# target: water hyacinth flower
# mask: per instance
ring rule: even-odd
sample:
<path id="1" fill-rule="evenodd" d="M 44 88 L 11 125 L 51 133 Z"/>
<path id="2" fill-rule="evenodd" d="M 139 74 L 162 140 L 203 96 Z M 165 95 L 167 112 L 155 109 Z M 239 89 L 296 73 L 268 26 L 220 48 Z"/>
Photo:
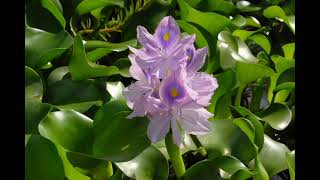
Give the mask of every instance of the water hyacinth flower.
<path id="1" fill-rule="evenodd" d="M 193 44 L 195 37 L 194 35 L 181 37 L 180 30 L 175 20 L 170 16 L 164 18 L 159 24 L 153 36 L 142 26 L 137 26 L 137 34 L 139 42 L 143 46 L 140 50 L 130 47 L 130 49 L 133 53 L 128 56 L 132 64 L 129 70 L 132 77 L 137 81 L 124 89 L 123 94 L 127 101 L 128 107 L 134 110 L 127 118 L 147 116 L 150 121 L 147 131 L 148 138 L 154 143 L 166 137 L 171 128 L 174 143 L 181 148 L 183 144 L 180 134 L 180 128 L 190 134 L 199 135 L 203 135 L 211 131 L 211 123 L 207 120 L 214 115 L 207 111 L 204 107 L 208 106 L 213 95 L 218 85 L 214 77 L 203 72 L 198 72 L 204 64 L 208 52 L 207 48 L 196 49 Z"/>
<path id="2" fill-rule="evenodd" d="M 195 39 L 195 35 L 187 36 L 180 38 L 180 30 L 175 20 L 170 16 L 166 16 L 168 17 L 163 18 L 155 31 L 154 35 L 151 35 L 144 27 L 140 26 L 137 27 L 137 38 L 139 43 L 144 47 L 138 50 L 132 47 L 128 47 L 133 53 L 137 55 L 137 62 L 142 69 L 146 69 L 149 68 L 158 75 L 160 79 L 164 78 L 170 72 L 178 69 L 181 63 L 187 60 L 188 57 L 185 55 L 185 51 L 182 49 L 186 49 L 194 43 Z"/>

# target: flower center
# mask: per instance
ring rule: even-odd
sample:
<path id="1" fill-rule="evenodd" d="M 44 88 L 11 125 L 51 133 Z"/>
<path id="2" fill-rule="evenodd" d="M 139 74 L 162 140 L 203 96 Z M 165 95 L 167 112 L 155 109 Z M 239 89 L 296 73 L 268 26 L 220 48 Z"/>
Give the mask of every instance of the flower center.
<path id="1" fill-rule="evenodd" d="M 178 90 L 174 87 L 170 90 L 172 91 L 170 92 L 172 97 L 174 98 L 178 96 L 179 94 Z"/>
<path id="2" fill-rule="evenodd" d="M 163 35 L 163 39 L 166 41 L 168 41 L 170 39 L 170 35 L 169 32 L 167 32 Z"/>

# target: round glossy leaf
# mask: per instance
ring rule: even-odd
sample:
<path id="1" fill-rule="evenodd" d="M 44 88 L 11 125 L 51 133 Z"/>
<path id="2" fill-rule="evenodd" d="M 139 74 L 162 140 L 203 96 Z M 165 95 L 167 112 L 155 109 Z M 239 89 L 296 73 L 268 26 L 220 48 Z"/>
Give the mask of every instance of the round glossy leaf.
<path id="1" fill-rule="evenodd" d="M 53 70 L 49 75 L 47 79 L 47 83 L 49 87 L 51 85 L 58 81 L 62 80 L 64 76 L 68 73 L 69 73 L 69 70 L 67 66 L 61 66 L 63 67 L 59 67 Z"/>
<path id="2" fill-rule="evenodd" d="M 123 94 L 122 93 L 124 88 L 124 84 L 123 86 L 122 82 L 118 81 L 116 82 L 107 82 L 106 84 L 106 88 L 107 90 L 111 96 L 113 100 L 121 99 L 124 100 Z"/>
<path id="3" fill-rule="evenodd" d="M 250 16 L 246 18 L 246 26 L 251 26 L 260 28 L 261 26 L 260 22 L 254 17 L 252 16 Z"/>
<path id="4" fill-rule="evenodd" d="M 60 157 L 54 144 L 50 141 L 38 135 L 32 135 L 29 140 L 26 146 L 25 151 L 25 178 L 29 180 L 38 180 L 42 179 L 51 180 L 64 180 L 65 175 L 64 174 L 64 170 L 62 161 Z"/>
<path id="5" fill-rule="evenodd" d="M 91 12 L 93 10 L 100 8 L 102 8 L 109 5 L 117 5 L 123 8 L 124 6 L 124 1 L 122 0 L 85 0 L 78 4 L 78 6 L 76 8 L 77 13 L 80 15 L 82 15 Z"/>
<path id="6" fill-rule="evenodd" d="M 150 141 L 147 137 L 147 131 L 148 120 L 145 118 L 134 118 L 130 120 L 126 118 L 131 112 L 122 110 L 127 109 L 125 102 L 118 100 L 120 101 L 112 101 L 104 105 L 96 114 L 94 121 L 94 127 L 95 141 L 93 147 L 94 155 L 104 159 L 109 160 L 116 162 L 122 162 L 127 161 L 132 159 L 140 153 L 150 145 Z"/>
<path id="7" fill-rule="evenodd" d="M 268 77 L 274 74 L 274 71 L 270 68 L 266 66 L 258 64 L 246 63 L 241 62 L 237 62 L 236 67 L 236 71 L 238 79 L 241 84 L 247 84 L 256 81 L 256 80 L 264 77 Z"/>
<path id="8" fill-rule="evenodd" d="M 237 36 L 238 37 L 243 41 L 244 41 L 249 37 L 258 32 L 259 31 L 249 31 L 238 29 L 239 30 L 235 30 L 232 34 L 233 36 Z"/>
<path id="9" fill-rule="evenodd" d="M 113 65 L 117 67 L 119 70 L 119 74 L 124 77 L 131 77 L 129 73 L 129 69 L 131 65 L 131 63 L 129 59 L 127 58 L 120 58 L 122 59 L 118 59 Z"/>
<path id="10" fill-rule="evenodd" d="M 286 44 L 282 46 L 282 50 L 283 50 L 285 58 L 290 59 L 294 59 L 295 47 L 295 43 L 290 43 Z"/>
<path id="11" fill-rule="evenodd" d="M 61 5 L 59 1 L 60 0 L 41 0 L 41 3 L 44 8 L 51 12 L 51 13 L 59 22 L 63 29 L 65 28 L 66 22 L 63 16 L 62 6 Z"/>
<path id="12" fill-rule="evenodd" d="M 255 148 L 245 133 L 244 133 L 236 126 L 232 123 L 232 119 L 221 119 L 219 120 L 214 120 L 212 123 L 212 131 L 208 135 L 198 136 L 198 138 L 202 145 L 204 146 L 208 153 L 209 158 L 214 158 L 223 155 L 231 155 L 237 158 L 244 163 L 248 162 L 254 158 L 255 154 Z"/>
<path id="13" fill-rule="evenodd" d="M 272 104 L 265 110 L 257 114 L 261 119 L 261 120 L 266 122 L 273 128 L 277 130 L 282 130 L 286 128 L 289 124 L 291 120 L 292 116 L 291 110 L 285 105 L 283 104 L 277 103 L 273 103 L 275 104 Z"/>
<path id="14" fill-rule="evenodd" d="M 27 134 L 33 133 L 37 133 L 38 131 L 38 125 L 43 118 L 51 111 L 52 107 L 50 104 L 38 102 L 39 101 L 30 100 L 26 100 L 25 103 L 25 133 L 29 133 Z"/>
<path id="15" fill-rule="evenodd" d="M 129 46 L 135 47 L 137 45 L 137 41 L 136 39 L 132 39 L 124 42 L 118 43 L 114 43 L 102 41 L 94 40 L 84 41 L 83 43 L 86 50 L 92 50 L 98 48 L 106 48 L 110 50 L 118 52 L 122 51 L 127 50 Z"/>
<path id="16" fill-rule="evenodd" d="M 278 92 L 282 90 L 286 90 L 291 91 L 295 89 L 295 82 L 286 82 L 281 84 L 280 84 L 274 88 L 273 93 L 274 93 Z"/>
<path id="17" fill-rule="evenodd" d="M 270 54 L 271 48 L 271 46 L 267 37 L 261 34 L 255 34 L 249 37 L 248 38 L 248 39 L 253 41 L 263 48 L 266 52 L 268 54 Z"/>
<path id="18" fill-rule="evenodd" d="M 90 180 L 90 178 L 89 177 L 82 174 L 74 168 L 74 167 L 69 161 L 66 155 L 67 152 L 60 146 L 56 144 L 56 147 L 61 158 L 63 162 L 64 169 L 65 175 L 68 179 L 73 180 Z"/>
<path id="19" fill-rule="evenodd" d="M 196 35 L 196 39 L 195 42 L 199 49 L 200 48 L 208 46 L 207 40 L 205 38 L 202 34 L 196 27 L 191 24 L 186 22 L 186 21 L 181 20 L 177 20 L 177 22 L 180 28 L 184 31 L 185 31 L 190 34 L 194 34 Z"/>
<path id="20" fill-rule="evenodd" d="M 248 12 L 257 11 L 261 9 L 261 8 L 256 6 L 250 5 L 252 4 L 248 1 L 244 1 L 244 0 L 242 1 L 238 1 L 236 5 L 237 8 L 242 12 Z"/>
<path id="21" fill-rule="evenodd" d="M 207 110 L 214 114 L 217 102 L 221 96 L 222 97 L 225 94 L 232 91 L 232 89 L 236 87 L 237 85 L 237 81 L 235 72 L 231 69 L 229 69 L 216 76 L 219 86 L 215 91 L 213 96 L 211 99 L 210 104 L 207 108 Z"/>
<path id="22" fill-rule="evenodd" d="M 108 76 L 119 74 L 119 70 L 117 67 L 113 66 L 109 66 L 99 65 L 92 62 L 88 60 L 83 46 L 82 41 L 79 35 L 77 35 L 74 40 L 73 51 L 72 56 L 71 54 L 69 65 L 69 69 L 73 80 L 82 80 L 90 78 Z"/>
<path id="23" fill-rule="evenodd" d="M 39 127 L 39 131 L 41 135 L 49 139 L 55 143 L 60 145 L 67 150 L 70 151 L 78 152 L 86 154 L 92 154 L 93 135 L 92 124 L 92 120 L 84 115 L 75 111 L 71 110 L 65 110 L 59 111 L 49 113 L 47 117 L 40 122 Z"/>
<path id="24" fill-rule="evenodd" d="M 58 108 L 62 110 L 63 109 L 71 109 L 75 110 L 79 112 L 84 112 L 94 105 L 101 106 L 102 104 L 102 93 L 92 80 L 88 80 L 78 81 L 74 81 L 70 79 L 64 79 L 51 84 L 48 88 L 48 94 L 47 92 L 48 102 L 54 105 Z"/>
<path id="25" fill-rule="evenodd" d="M 98 60 L 107 55 L 111 53 L 112 52 L 114 52 L 108 48 L 97 48 L 87 53 L 87 57 L 89 61 L 94 62 L 98 61 Z"/>
<path id="26" fill-rule="evenodd" d="M 72 39 L 70 35 L 65 31 L 61 31 L 57 34 L 53 34 L 48 32 L 33 28 L 25 28 L 25 64 L 32 68 L 40 68 L 42 67 L 52 60 L 58 57 L 69 48 L 72 44 Z"/>
<path id="27" fill-rule="evenodd" d="M 64 29 L 65 25 L 65 21 L 63 16 L 62 15 L 62 10 L 59 1 L 55 0 L 30 0 L 30 1 L 26 3 L 26 19 L 29 27 L 32 27 L 40 29 L 54 33 L 56 33 Z"/>
<path id="28" fill-rule="evenodd" d="M 209 11 L 213 11 L 221 13 L 221 12 L 228 15 L 236 10 L 236 8 L 233 4 L 232 2 L 223 0 L 213 0 L 209 1 L 202 1 L 195 7 L 201 11 L 205 11 L 205 12 Z M 187 0 L 186 2 L 188 2 Z"/>
<path id="29" fill-rule="evenodd" d="M 214 40 L 214 45 L 216 41 L 219 33 L 219 32 L 223 30 L 223 29 L 231 24 L 231 20 L 223 16 L 216 13 L 210 12 L 201 12 L 191 7 L 183 0 L 178 0 L 179 8 L 180 6 L 181 19 L 190 22 L 200 25 L 203 28 L 208 32 L 209 32 L 212 37 Z M 211 49 L 211 52 L 215 52 L 216 47 L 213 47 L 213 49 Z M 215 54 L 211 54 L 212 57 Z"/>
<path id="30" fill-rule="evenodd" d="M 183 177 L 183 179 L 196 179 L 200 177 L 205 180 L 219 179 L 220 180 L 225 179 L 221 177 L 221 170 L 222 170 L 230 175 L 237 174 L 235 177 L 238 179 L 245 179 L 250 178 L 253 174 L 243 163 L 236 158 L 232 156 L 221 156 L 214 159 L 207 160 L 201 161 L 189 168 L 186 172 Z"/>
<path id="31" fill-rule="evenodd" d="M 160 180 L 165 180 L 168 178 L 169 172 L 169 166 L 167 161 L 165 157 L 160 150 L 153 146 L 149 146 L 148 148 L 143 151 L 143 152 L 133 159 L 127 162 L 117 163 L 115 164 L 129 177 L 135 179 L 151 180 L 155 179 Z"/>
<path id="32" fill-rule="evenodd" d="M 33 100 L 39 102 L 43 101 L 42 100 L 43 92 L 43 88 L 42 81 L 37 72 L 30 68 L 26 66 L 25 67 L 25 99 L 28 100 Z"/>
<path id="33" fill-rule="evenodd" d="M 295 66 L 295 61 L 292 59 L 287 59 L 281 56 L 277 55 L 272 55 L 271 58 L 275 65 L 275 66 L 277 73 L 281 74 L 282 73 L 287 70 L 291 68 L 294 68 Z"/>
<path id="34" fill-rule="evenodd" d="M 286 159 L 286 153 L 291 151 L 283 144 L 275 141 L 266 135 L 264 135 L 264 144 L 259 156 L 264 167 L 268 173 L 270 177 L 282 171 L 287 169 L 288 167 Z"/>
<path id="35" fill-rule="evenodd" d="M 282 8 L 278 6 L 271 6 L 263 10 L 263 15 L 268 18 L 276 18 L 282 21 L 291 29 L 294 34 L 295 32 L 295 19 L 293 15 L 290 19 L 290 22 L 289 20 Z"/>
<path id="36" fill-rule="evenodd" d="M 247 22 L 246 18 L 241 15 L 237 14 L 239 15 L 237 15 L 231 20 L 232 24 L 236 25 L 237 27 L 241 27 L 245 26 Z"/>
<path id="37" fill-rule="evenodd" d="M 295 150 L 291 152 L 287 152 L 286 154 L 286 158 L 288 165 L 289 169 L 290 177 L 291 180 L 295 180 Z"/>

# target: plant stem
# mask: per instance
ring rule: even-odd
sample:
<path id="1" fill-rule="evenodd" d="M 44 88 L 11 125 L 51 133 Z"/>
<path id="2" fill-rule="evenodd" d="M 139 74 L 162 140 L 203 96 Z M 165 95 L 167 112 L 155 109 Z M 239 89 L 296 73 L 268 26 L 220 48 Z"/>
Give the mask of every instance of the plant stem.
<path id="1" fill-rule="evenodd" d="M 174 143 L 172 138 L 172 134 L 170 133 L 166 136 L 165 140 L 166 148 L 169 155 L 171 161 L 173 165 L 173 167 L 176 173 L 177 178 L 180 179 L 183 175 L 185 172 L 185 167 L 181 154 L 179 147 L 175 144 Z"/>
<path id="2" fill-rule="evenodd" d="M 239 86 L 235 101 L 235 106 L 240 106 L 241 104 L 242 93 L 246 85 L 242 84 L 239 85 L 241 86 Z"/>
<path id="3" fill-rule="evenodd" d="M 198 149 L 198 152 L 204 157 L 206 157 L 207 153 L 207 152 L 198 139 L 197 136 L 196 136 L 192 134 L 190 134 L 191 137 L 194 143 Z"/>

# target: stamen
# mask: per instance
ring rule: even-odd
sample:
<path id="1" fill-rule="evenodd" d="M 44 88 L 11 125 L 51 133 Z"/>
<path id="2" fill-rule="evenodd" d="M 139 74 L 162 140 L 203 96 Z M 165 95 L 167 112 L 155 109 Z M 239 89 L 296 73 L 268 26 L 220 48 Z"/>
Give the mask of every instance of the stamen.
<path id="1" fill-rule="evenodd" d="M 171 96 L 174 98 L 178 96 L 179 94 L 178 90 L 174 87 L 171 89 Z"/>
<path id="2" fill-rule="evenodd" d="M 163 39 L 166 41 L 168 41 L 170 39 L 170 35 L 169 32 L 167 32 L 163 35 Z"/>

